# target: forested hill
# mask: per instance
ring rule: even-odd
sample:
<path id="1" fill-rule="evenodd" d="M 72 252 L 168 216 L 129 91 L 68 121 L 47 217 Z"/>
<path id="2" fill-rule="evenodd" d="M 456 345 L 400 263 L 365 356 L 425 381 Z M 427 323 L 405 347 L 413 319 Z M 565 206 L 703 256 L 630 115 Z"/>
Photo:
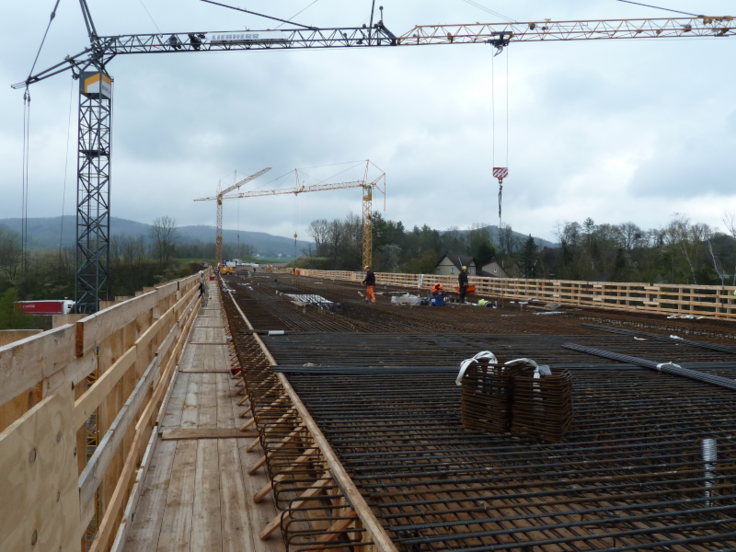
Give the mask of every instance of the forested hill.
<path id="1" fill-rule="evenodd" d="M 64 216 L 62 228 L 62 217 L 44 218 L 29 218 L 27 224 L 29 235 L 29 247 L 34 248 L 43 248 L 58 247 L 62 235 L 62 246 L 74 246 L 76 238 L 76 221 L 74 215 Z M 261 232 L 240 231 L 240 241 L 254 246 L 256 251 L 263 256 L 275 256 L 279 254 L 286 256 L 294 256 L 294 240 L 286 237 L 276 236 Z M 181 226 L 177 229 L 181 243 L 209 243 L 215 241 L 216 229 L 212 226 Z M 151 225 L 121 218 L 111 217 L 111 235 L 137 236 L 142 235 L 149 239 Z M 21 232 L 21 219 L 17 218 L 0 219 L 0 225 L 19 233 Z M 225 229 L 222 234 L 225 243 L 237 243 L 238 231 Z M 307 247 L 309 242 L 300 240 L 296 242 L 298 252 Z"/>
<path id="2" fill-rule="evenodd" d="M 535 241 L 540 249 L 546 247 L 550 248 L 559 247 L 559 245 L 547 240 L 533 236 Z M 499 243 L 498 226 L 494 225 L 484 227 L 488 229 L 492 243 L 496 244 Z M 518 240 L 526 240 L 529 234 L 519 233 L 521 232 L 512 231 L 513 236 Z M 461 234 L 468 234 L 474 231 L 469 229 L 467 230 L 457 230 Z M 440 232 L 442 235 L 444 232 Z"/>

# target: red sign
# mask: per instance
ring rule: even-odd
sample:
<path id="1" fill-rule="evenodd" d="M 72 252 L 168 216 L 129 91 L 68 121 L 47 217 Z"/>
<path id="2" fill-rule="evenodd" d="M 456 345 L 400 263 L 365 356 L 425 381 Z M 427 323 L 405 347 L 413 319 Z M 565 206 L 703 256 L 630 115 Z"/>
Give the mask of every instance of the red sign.
<path id="1" fill-rule="evenodd" d="M 46 300 L 42 301 L 26 301 L 15 303 L 15 312 L 25 312 L 26 314 L 43 315 L 64 314 L 64 300 L 52 301 L 54 300 Z"/>

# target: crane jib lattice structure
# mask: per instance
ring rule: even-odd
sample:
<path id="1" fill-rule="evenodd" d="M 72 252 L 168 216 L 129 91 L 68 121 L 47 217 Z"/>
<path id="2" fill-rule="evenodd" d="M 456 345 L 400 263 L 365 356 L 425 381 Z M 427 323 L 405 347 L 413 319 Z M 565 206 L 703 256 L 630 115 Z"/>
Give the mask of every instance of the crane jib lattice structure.
<path id="1" fill-rule="evenodd" d="M 572 21 L 452 25 L 431 25 L 417 26 L 402 35 L 396 35 L 387 29 L 382 20 L 367 26 L 354 27 L 318 28 L 288 22 L 293 28 L 279 30 L 247 31 L 242 30 L 100 36 L 96 30 L 86 0 L 79 0 L 91 46 L 47 69 L 32 75 L 12 88 L 22 88 L 67 71 L 80 81 L 78 159 L 76 300 L 78 312 L 95 312 L 99 306 L 99 301 L 107 298 L 109 279 L 108 274 L 112 137 L 112 79 L 106 67 L 117 55 L 197 52 L 417 46 L 451 44 L 490 44 L 500 49 L 513 42 L 692 37 L 727 37 L 736 35 L 733 16 L 714 17 L 704 16 L 679 18 Z"/>
<path id="2" fill-rule="evenodd" d="M 248 181 L 261 175 L 265 170 L 242 181 L 213 197 L 195 199 L 194 202 L 205 201 L 218 201 L 218 237 L 222 235 L 222 200 L 260 197 L 291 194 L 297 195 L 305 193 L 357 188 L 362 188 L 362 232 L 363 236 L 362 253 L 362 260 L 363 266 L 372 266 L 373 194 L 374 189 L 383 194 L 385 211 L 386 185 L 386 175 L 376 164 L 367 159 L 364 174 L 362 180 L 334 183 L 322 183 L 308 186 L 299 181 L 298 169 L 294 171 L 296 175 L 296 185 L 292 188 L 282 188 L 250 191 L 232 195 L 225 195 Z M 369 182 L 368 178 L 371 166 L 380 171 L 379 175 Z M 217 261 L 218 265 L 222 260 L 222 249 L 220 245 Z"/>
<path id="3" fill-rule="evenodd" d="M 199 199 L 194 201 L 210 201 L 215 200 L 217 203 L 217 214 L 216 218 L 217 222 L 216 233 L 216 252 L 215 254 L 217 267 L 222 263 L 223 239 L 223 205 L 222 201 L 225 195 L 232 192 L 247 183 L 257 178 L 271 170 L 271 166 L 247 177 L 222 190 L 222 183 L 219 183 L 217 195 L 213 197 Z"/>

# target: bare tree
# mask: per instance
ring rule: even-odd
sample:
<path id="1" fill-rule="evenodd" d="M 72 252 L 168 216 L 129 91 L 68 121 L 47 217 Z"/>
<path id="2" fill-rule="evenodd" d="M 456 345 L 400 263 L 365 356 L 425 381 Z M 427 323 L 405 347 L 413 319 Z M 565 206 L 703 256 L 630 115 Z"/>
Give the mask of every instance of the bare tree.
<path id="1" fill-rule="evenodd" d="M 0 227 L 0 270 L 5 276 L 11 284 L 15 285 L 17 273 L 21 263 L 22 253 L 20 243 L 20 238 L 19 234 L 8 229 Z"/>
<path id="2" fill-rule="evenodd" d="M 640 227 L 632 222 L 627 222 L 617 226 L 624 249 L 629 252 L 638 245 L 644 234 Z"/>
<path id="3" fill-rule="evenodd" d="M 732 212 L 730 213 L 724 213 L 723 221 L 732 238 L 736 241 L 736 214 Z M 736 266 L 734 266 L 732 285 L 736 286 Z"/>
<path id="4" fill-rule="evenodd" d="M 697 285 L 697 280 L 695 268 L 698 254 L 704 241 L 710 238 L 712 232 L 708 225 L 700 223 L 696 224 L 691 224 L 688 218 L 684 215 L 675 212 L 672 219 L 664 231 L 663 235 L 666 243 L 680 252 L 685 260 L 689 268 L 693 279 L 693 283 Z"/>
<path id="5" fill-rule="evenodd" d="M 307 229 L 307 234 L 315 241 L 316 254 L 319 255 L 324 252 L 323 250 L 328 240 L 328 238 L 330 223 L 325 219 L 318 219 L 311 222 Z"/>
<path id="6" fill-rule="evenodd" d="M 578 222 L 566 222 L 564 223 L 558 223 L 556 231 L 557 236 L 560 243 L 564 242 L 573 247 L 581 246 L 583 228 Z M 587 220 L 593 221 L 589 217 Z"/>
<path id="7" fill-rule="evenodd" d="M 142 234 L 137 236 L 126 236 L 121 239 L 121 252 L 124 263 L 134 265 L 139 263 L 145 259 L 146 255 L 145 237 Z"/>
<path id="8" fill-rule="evenodd" d="M 328 248 L 330 257 L 331 257 L 333 266 L 336 266 L 338 257 L 345 238 L 345 231 L 343 223 L 338 218 L 328 224 L 328 230 L 325 243 Z"/>
<path id="9" fill-rule="evenodd" d="M 175 246 L 178 236 L 176 220 L 167 216 L 156 218 L 153 222 L 150 232 L 154 254 L 158 260 L 161 271 L 165 271 L 168 267 L 175 250 Z"/>
<path id="10" fill-rule="evenodd" d="M 721 285 L 724 286 L 725 284 L 725 275 L 719 268 L 718 263 L 716 259 L 716 255 L 714 254 L 710 238 L 708 238 L 707 241 L 708 247 L 715 270 L 721 281 Z"/>
<path id="11" fill-rule="evenodd" d="M 511 225 L 505 224 L 498 230 L 499 242 L 499 248 L 501 253 L 509 255 L 512 255 L 517 247 L 519 241 L 515 235 Z"/>

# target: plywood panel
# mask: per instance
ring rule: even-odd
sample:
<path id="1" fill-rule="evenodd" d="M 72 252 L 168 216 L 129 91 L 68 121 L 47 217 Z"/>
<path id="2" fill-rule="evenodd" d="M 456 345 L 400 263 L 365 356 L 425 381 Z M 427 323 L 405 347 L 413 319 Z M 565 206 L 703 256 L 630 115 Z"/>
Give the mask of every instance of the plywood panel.
<path id="1" fill-rule="evenodd" d="M 39 329 L 25 329 L 23 330 L 0 330 L 0 346 L 8 345 L 9 344 L 38 334 L 43 331 Z"/>
<path id="2" fill-rule="evenodd" d="M 2 431 L 14 422 L 19 419 L 34 406 L 42 400 L 43 396 L 43 383 L 39 382 L 38 384 L 20 395 L 0 406 L 0 431 Z"/>
<path id="3" fill-rule="evenodd" d="M 18 396 L 61 369 L 75 358 L 74 349 L 75 330 L 73 325 L 68 325 L 17 341 L 11 344 L 0 347 L 0 405 Z"/>
<path id="4" fill-rule="evenodd" d="M 0 495 L 3 499 L 0 503 L 0 549 L 12 551 L 29 550 L 51 552 L 78 550 L 79 500 L 77 489 L 77 463 L 74 455 L 76 438 L 71 424 L 73 397 L 70 385 L 48 397 L 0 434 Z"/>

